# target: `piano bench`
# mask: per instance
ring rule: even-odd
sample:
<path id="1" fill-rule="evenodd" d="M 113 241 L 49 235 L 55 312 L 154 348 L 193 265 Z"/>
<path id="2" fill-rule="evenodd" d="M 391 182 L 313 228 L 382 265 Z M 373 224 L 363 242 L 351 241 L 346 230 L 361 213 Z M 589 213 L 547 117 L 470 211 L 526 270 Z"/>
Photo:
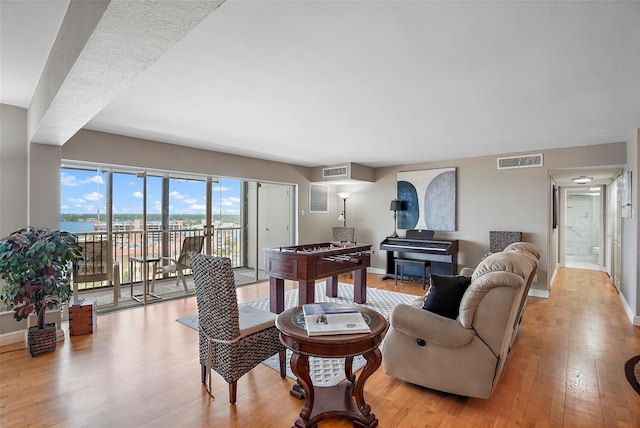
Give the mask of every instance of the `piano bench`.
<path id="1" fill-rule="evenodd" d="M 400 275 L 401 284 L 404 280 L 404 268 L 410 266 L 418 266 L 421 270 L 422 278 L 422 282 L 423 289 L 425 289 L 427 276 L 427 271 L 430 267 L 430 262 L 426 260 L 411 259 L 405 258 L 395 258 L 395 280 L 394 285 L 397 285 L 398 277 Z"/>

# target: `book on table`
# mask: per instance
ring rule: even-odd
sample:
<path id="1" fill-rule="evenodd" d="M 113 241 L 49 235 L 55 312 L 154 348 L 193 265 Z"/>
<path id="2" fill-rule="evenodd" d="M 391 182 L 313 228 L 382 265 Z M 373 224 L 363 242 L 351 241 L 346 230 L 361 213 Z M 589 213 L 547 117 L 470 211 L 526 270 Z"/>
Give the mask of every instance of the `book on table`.
<path id="1" fill-rule="evenodd" d="M 320 303 L 316 304 L 304 304 L 303 307 L 306 329 L 309 336 L 349 334 L 360 333 L 369 333 L 371 331 L 364 318 L 355 306 L 347 305 L 343 305 L 332 303 Z"/>

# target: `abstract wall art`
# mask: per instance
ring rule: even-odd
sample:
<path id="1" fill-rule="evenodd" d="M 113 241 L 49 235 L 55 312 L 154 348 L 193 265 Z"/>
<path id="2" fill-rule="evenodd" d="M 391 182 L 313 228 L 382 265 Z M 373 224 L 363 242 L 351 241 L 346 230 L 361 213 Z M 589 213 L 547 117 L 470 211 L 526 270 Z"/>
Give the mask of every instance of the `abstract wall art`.
<path id="1" fill-rule="evenodd" d="M 327 185 L 310 183 L 309 186 L 309 213 L 327 213 L 329 210 L 329 204 L 328 200 L 329 190 L 329 186 Z"/>
<path id="2" fill-rule="evenodd" d="M 399 172 L 397 176 L 397 199 L 402 202 L 402 210 L 398 212 L 398 229 L 424 229 L 438 231 L 454 231 L 456 223 L 456 168 L 444 168 L 441 169 Z"/>

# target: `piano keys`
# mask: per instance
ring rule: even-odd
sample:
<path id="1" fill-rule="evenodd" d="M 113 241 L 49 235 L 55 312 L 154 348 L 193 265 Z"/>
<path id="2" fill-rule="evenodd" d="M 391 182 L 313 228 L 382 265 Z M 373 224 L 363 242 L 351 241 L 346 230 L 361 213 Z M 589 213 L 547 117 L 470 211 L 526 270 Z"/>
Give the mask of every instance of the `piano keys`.
<path id="1" fill-rule="evenodd" d="M 430 262 L 430 272 L 441 275 L 457 275 L 457 264 L 458 240 L 444 240 L 434 239 L 434 232 L 427 230 L 407 230 L 405 238 L 387 237 L 380 245 L 380 249 L 386 251 L 386 274 L 383 279 L 396 278 L 395 265 L 395 258 L 405 258 L 421 260 L 426 260 Z M 420 277 L 421 273 L 414 272 L 413 275 L 410 270 L 406 270 L 405 275 Z"/>

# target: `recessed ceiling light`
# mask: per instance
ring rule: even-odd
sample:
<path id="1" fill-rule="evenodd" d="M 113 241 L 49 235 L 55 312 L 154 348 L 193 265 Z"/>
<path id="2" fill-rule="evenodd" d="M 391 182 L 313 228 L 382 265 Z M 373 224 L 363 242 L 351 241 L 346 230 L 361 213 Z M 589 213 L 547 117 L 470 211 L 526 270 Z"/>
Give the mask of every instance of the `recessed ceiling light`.
<path id="1" fill-rule="evenodd" d="M 576 177 L 572 179 L 572 181 L 578 184 L 584 184 L 592 181 L 593 179 L 593 177 L 581 176 L 580 177 Z"/>

